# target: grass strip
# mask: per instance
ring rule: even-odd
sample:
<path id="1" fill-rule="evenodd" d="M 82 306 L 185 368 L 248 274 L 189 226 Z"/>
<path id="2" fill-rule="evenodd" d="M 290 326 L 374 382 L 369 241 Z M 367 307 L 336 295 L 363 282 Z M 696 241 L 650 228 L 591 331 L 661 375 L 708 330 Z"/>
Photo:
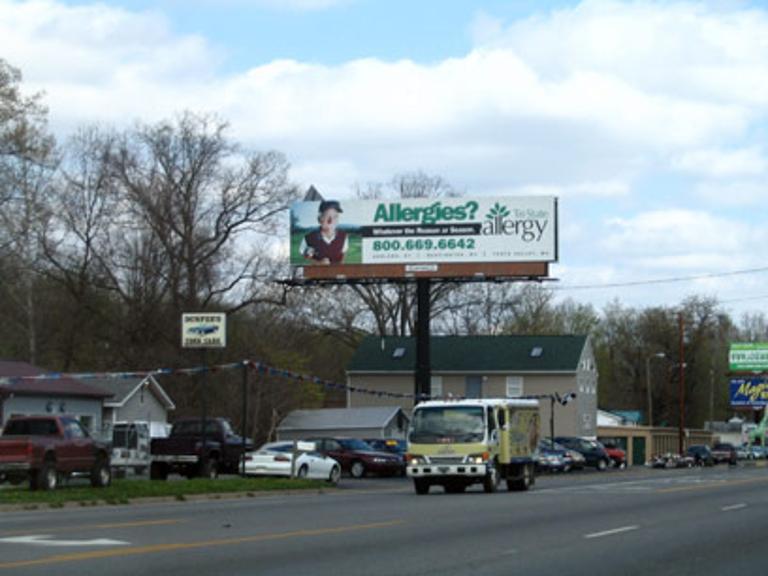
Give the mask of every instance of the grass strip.
<path id="1" fill-rule="evenodd" d="M 84 506 L 103 503 L 112 504 L 126 504 L 136 499 L 158 497 L 169 497 L 184 501 L 187 496 L 206 494 L 221 495 L 242 492 L 252 496 L 257 492 L 330 488 L 328 483 L 316 480 L 264 477 L 260 478 L 236 478 L 175 480 L 167 481 L 152 481 L 144 479 L 115 479 L 108 488 L 95 488 L 88 485 L 86 480 L 75 480 L 52 491 L 30 491 L 25 483 L 17 487 L 0 489 L 0 505 L 7 504 L 52 507 L 59 507 L 69 503 L 79 503 Z"/>

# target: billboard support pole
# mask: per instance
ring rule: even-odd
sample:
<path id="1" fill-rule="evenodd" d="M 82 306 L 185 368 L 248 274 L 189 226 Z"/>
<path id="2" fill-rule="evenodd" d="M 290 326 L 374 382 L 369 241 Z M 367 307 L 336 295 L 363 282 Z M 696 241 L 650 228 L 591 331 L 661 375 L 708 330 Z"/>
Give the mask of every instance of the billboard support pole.
<path id="1" fill-rule="evenodd" d="M 207 348 L 201 348 L 201 362 L 202 368 L 200 384 L 201 402 L 202 413 L 201 416 L 201 451 L 200 458 L 201 470 L 197 473 L 201 474 L 207 470 L 208 459 L 207 450 L 207 369 Z"/>
<path id="2" fill-rule="evenodd" d="M 416 350 L 416 367 L 414 389 L 414 404 L 418 403 L 420 398 L 431 396 L 431 371 L 430 348 L 430 323 L 431 309 L 430 294 L 431 283 L 429 278 L 418 277 L 416 282 L 417 294 Z"/>

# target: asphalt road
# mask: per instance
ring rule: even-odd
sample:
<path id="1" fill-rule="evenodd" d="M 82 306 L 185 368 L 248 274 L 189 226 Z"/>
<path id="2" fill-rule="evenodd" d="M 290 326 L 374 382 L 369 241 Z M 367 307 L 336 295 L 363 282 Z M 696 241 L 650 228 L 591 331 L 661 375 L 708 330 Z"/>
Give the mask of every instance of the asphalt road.
<path id="1" fill-rule="evenodd" d="M 268 495 L 246 498 L 0 513 L 0 574 L 109 575 L 353 575 L 591 575 L 718 575 L 766 573 L 764 540 L 768 527 L 768 468 L 717 468 L 686 470 L 635 470 L 542 477 L 530 492 L 485 494 L 478 491 L 449 495 L 435 489 L 427 496 L 416 496 L 405 479 L 343 481 L 339 490 L 308 494 Z"/>

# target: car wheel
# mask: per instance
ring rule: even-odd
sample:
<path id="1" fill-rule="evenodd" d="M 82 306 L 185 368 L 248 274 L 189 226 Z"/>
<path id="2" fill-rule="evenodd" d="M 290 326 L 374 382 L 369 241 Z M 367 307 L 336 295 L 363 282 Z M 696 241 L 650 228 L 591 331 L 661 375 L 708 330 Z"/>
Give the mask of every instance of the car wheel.
<path id="1" fill-rule="evenodd" d="M 214 458 L 207 458 L 204 463 L 201 463 L 199 471 L 199 476 L 206 479 L 213 480 L 218 478 L 218 461 Z"/>
<path id="2" fill-rule="evenodd" d="M 497 467 L 492 465 L 491 465 L 483 481 L 483 488 L 484 492 L 489 493 L 495 492 L 498 488 L 499 482 L 500 480 Z"/>
<path id="3" fill-rule="evenodd" d="M 414 478 L 414 487 L 416 494 L 420 495 L 424 495 L 428 494 L 430 488 L 430 484 L 428 480 L 421 478 Z"/>
<path id="4" fill-rule="evenodd" d="M 308 466 L 304 463 L 299 469 L 297 473 L 297 477 L 300 478 L 306 478 L 308 474 Z"/>
<path id="5" fill-rule="evenodd" d="M 521 469 L 519 469 L 519 476 L 514 478 L 507 478 L 507 491 L 528 491 L 534 482 L 534 477 L 532 467 L 528 465 L 522 465 Z"/>
<path id="6" fill-rule="evenodd" d="M 365 474 L 365 466 L 362 462 L 358 460 L 353 462 L 350 468 L 350 472 L 353 478 L 363 478 Z"/>
<path id="7" fill-rule="evenodd" d="M 150 466 L 150 480 L 167 480 L 168 474 L 168 470 L 167 466 L 163 463 L 159 462 L 153 462 Z"/>
<path id="8" fill-rule="evenodd" d="M 605 460 L 603 459 L 599 459 L 597 463 L 597 470 L 601 471 L 605 471 L 607 468 L 607 464 Z"/>
<path id="9" fill-rule="evenodd" d="M 55 461 L 46 458 L 42 466 L 37 472 L 35 482 L 31 484 L 31 488 L 47 491 L 56 489 L 58 482 L 58 474 L 56 470 Z"/>
<path id="10" fill-rule="evenodd" d="M 339 466 L 333 466 L 329 475 L 328 482 L 335 485 L 339 482 L 341 475 L 341 471 Z"/>
<path id="11" fill-rule="evenodd" d="M 111 469 L 104 458 L 98 458 L 91 472 L 91 485 L 94 487 L 99 487 L 103 488 L 109 486 L 111 483 Z"/>

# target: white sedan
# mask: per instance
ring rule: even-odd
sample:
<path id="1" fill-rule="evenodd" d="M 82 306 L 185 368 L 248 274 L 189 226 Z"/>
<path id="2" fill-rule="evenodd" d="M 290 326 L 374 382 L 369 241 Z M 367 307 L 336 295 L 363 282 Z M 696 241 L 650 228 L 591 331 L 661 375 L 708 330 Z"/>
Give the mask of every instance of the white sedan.
<path id="1" fill-rule="evenodd" d="M 338 483 L 341 473 L 340 464 L 334 459 L 315 452 L 298 451 L 295 467 L 292 463 L 294 447 L 292 442 L 275 442 L 265 444 L 256 451 L 245 454 L 245 475 L 283 476 L 290 477 L 292 472 L 299 478 L 322 479 L 334 484 Z"/>

